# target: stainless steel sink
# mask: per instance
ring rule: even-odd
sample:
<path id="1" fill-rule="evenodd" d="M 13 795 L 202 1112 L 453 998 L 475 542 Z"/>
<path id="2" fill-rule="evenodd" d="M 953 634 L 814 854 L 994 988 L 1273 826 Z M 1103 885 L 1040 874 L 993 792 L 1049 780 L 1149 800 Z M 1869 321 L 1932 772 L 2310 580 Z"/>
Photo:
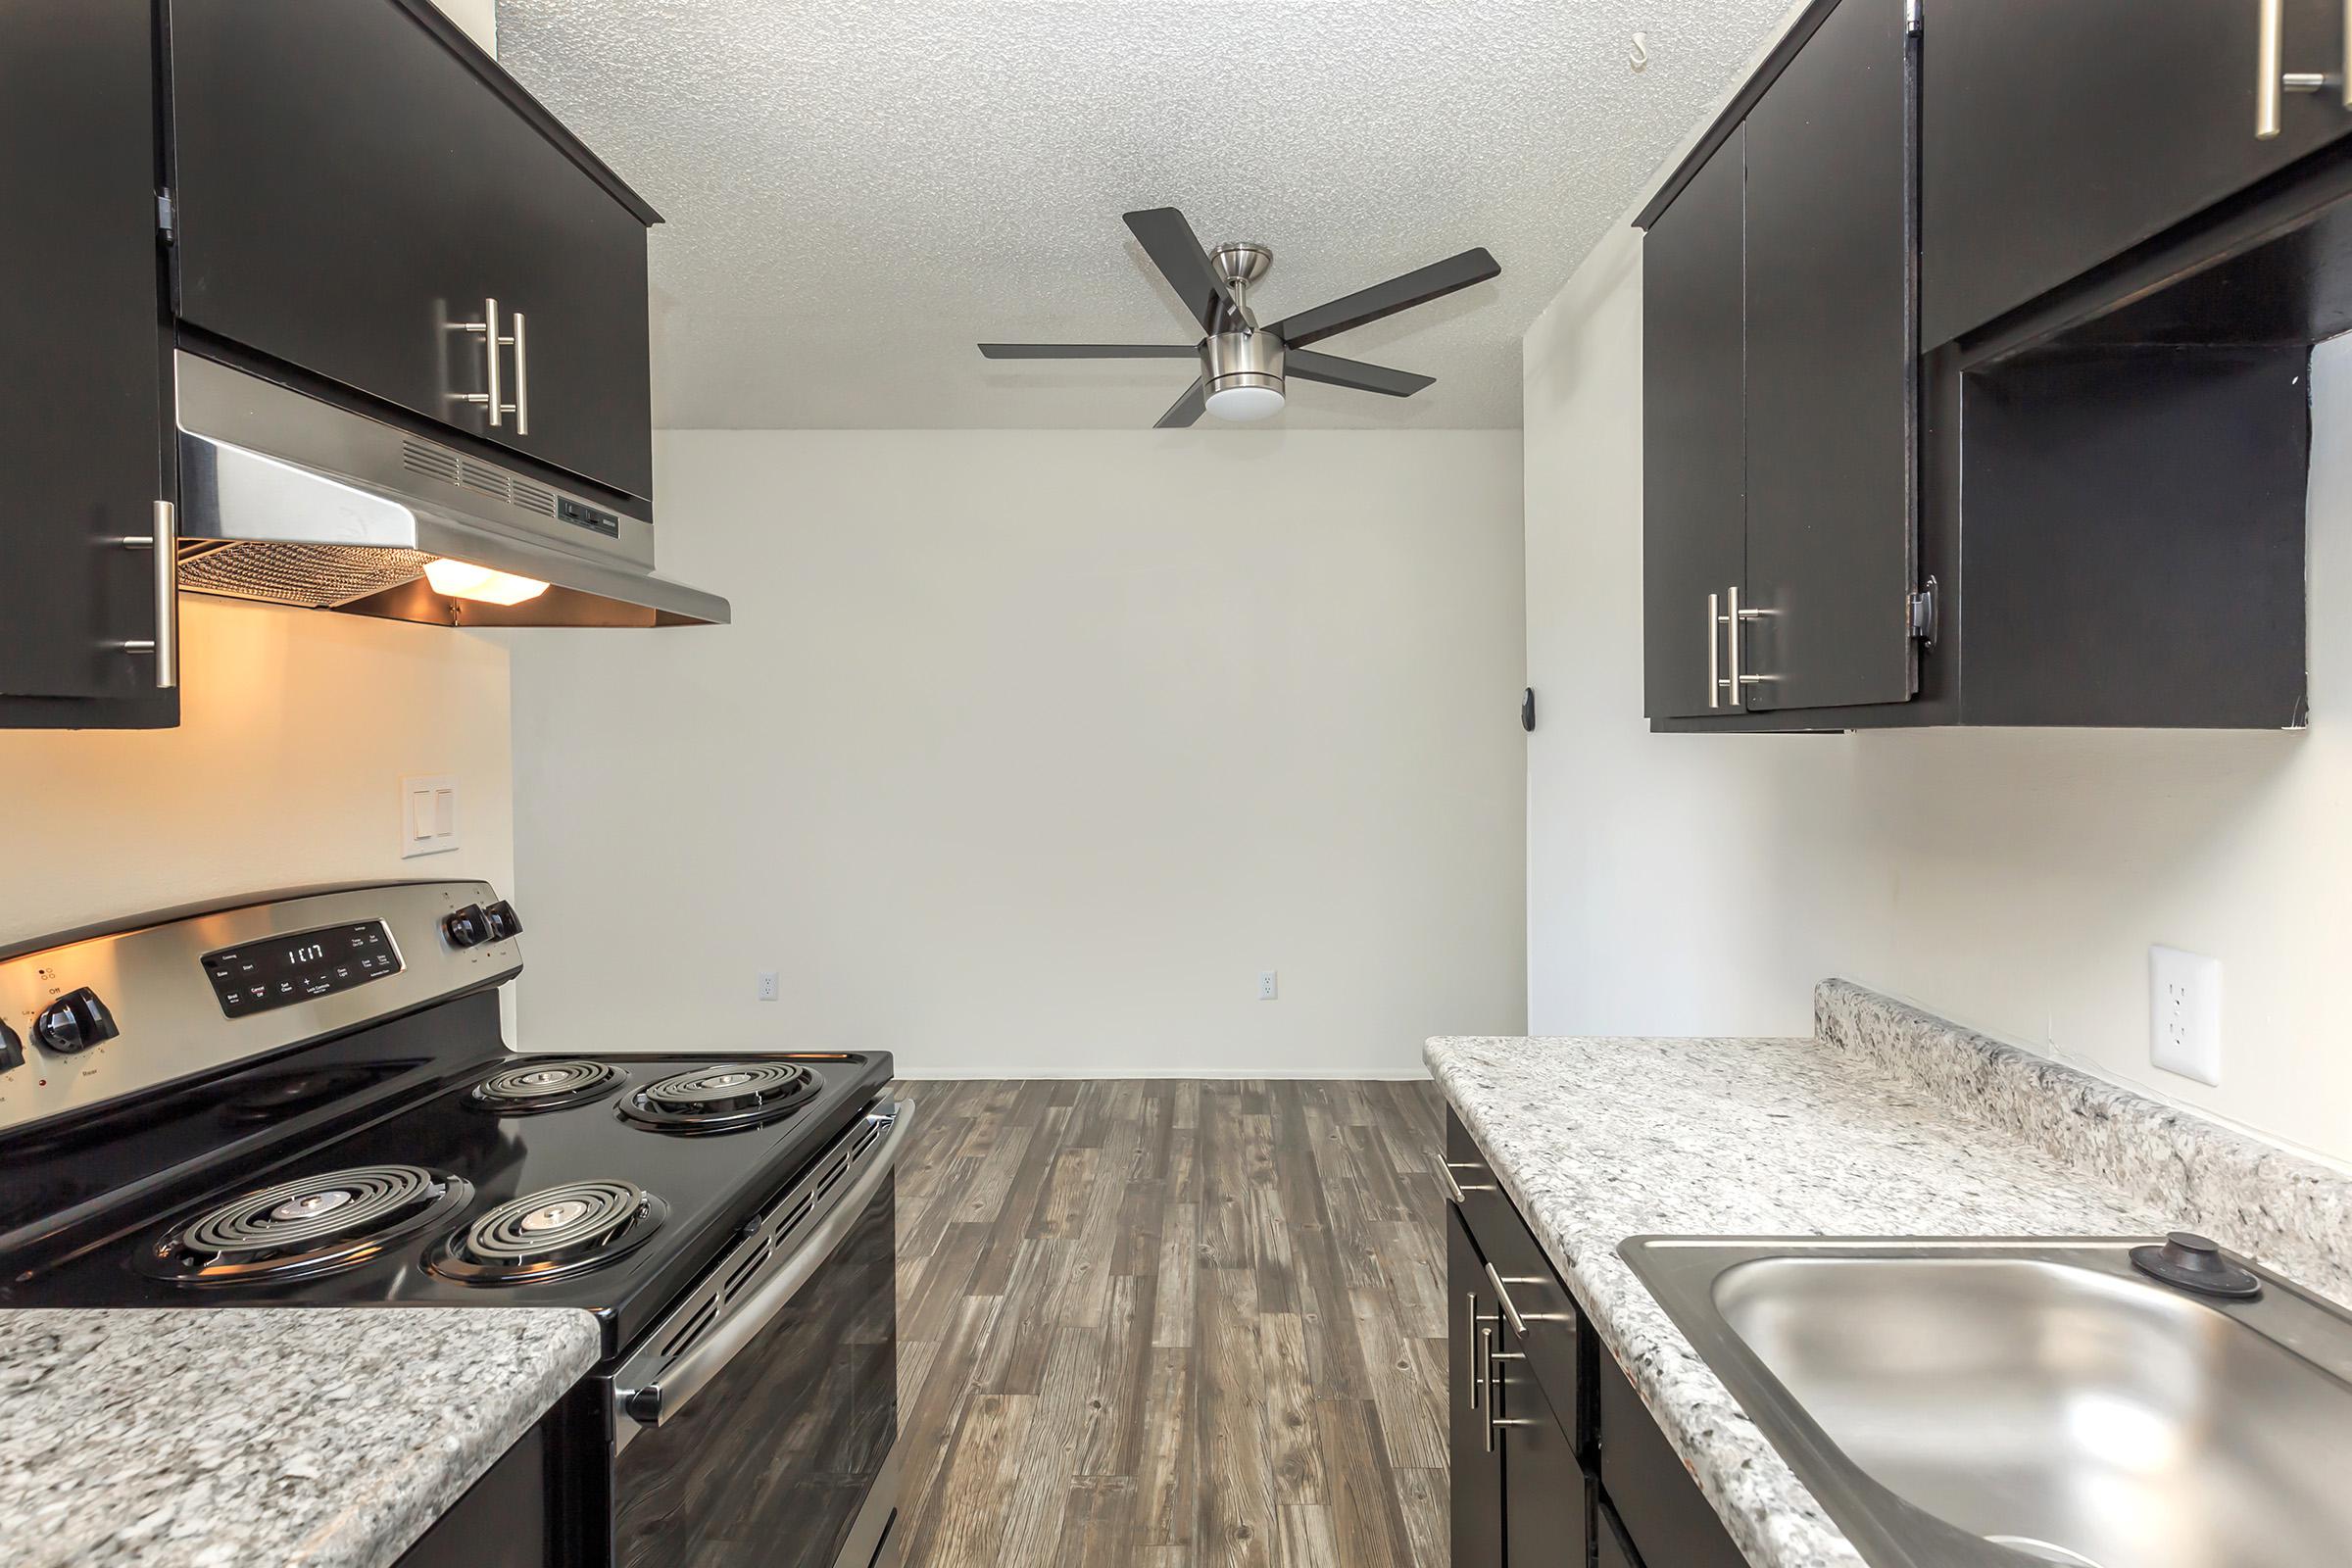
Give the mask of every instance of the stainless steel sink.
<path id="1" fill-rule="evenodd" d="M 2352 1316 L 2258 1268 L 2263 1294 L 2248 1301 L 2202 1297 L 2139 1274 L 2126 1254 L 2143 1239 L 2072 1241 L 1729 1240 L 1650 1237 L 1627 1241 L 1620 1252 L 1869 1562 L 1894 1568 L 2011 1568 L 2053 1563 L 2091 1568 L 2306 1568 L 2352 1562 Z"/>

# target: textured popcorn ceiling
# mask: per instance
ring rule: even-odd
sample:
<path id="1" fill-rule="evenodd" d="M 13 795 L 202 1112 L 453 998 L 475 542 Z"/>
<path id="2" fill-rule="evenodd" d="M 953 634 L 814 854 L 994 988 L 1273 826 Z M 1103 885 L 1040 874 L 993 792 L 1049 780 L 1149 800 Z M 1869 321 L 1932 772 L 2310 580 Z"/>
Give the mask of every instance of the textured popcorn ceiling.
<path id="1" fill-rule="evenodd" d="M 1190 380 L 1184 363 L 987 364 L 976 340 L 1190 341 L 1199 337 L 1119 221 L 1125 209 L 1178 205 L 1204 240 L 1257 238 L 1277 256 L 1253 302 L 1267 320 L 1480 243 L 1502 265 L 1501 278 L 1317 346 L 1440 377 L 1409 401 L 1296 382 L 1281 421 L 1298 426 L 1517 426 L 1520 336 L 1576 265 L 1775 27 L 1786 0 L 498 0 L 500 52 L 510 69 L 666 215 L 652 238 L 657 419 L 670 427 L 1132 427 L 1152 422 Z M 1634 30 L 1645 32 L 1651 65 L 1638 75 L 1627 62 Z"/>

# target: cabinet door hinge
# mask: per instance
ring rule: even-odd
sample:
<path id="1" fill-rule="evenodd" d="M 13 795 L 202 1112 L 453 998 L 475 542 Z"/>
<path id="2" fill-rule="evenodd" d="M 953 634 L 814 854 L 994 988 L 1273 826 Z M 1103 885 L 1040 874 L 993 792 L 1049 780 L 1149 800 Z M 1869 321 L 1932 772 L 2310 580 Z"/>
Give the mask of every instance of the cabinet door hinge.
<path id="1" fill-rule="evenodd" d="M 1907 595 L 1907 624 L 1910 637 L 1932 648 L 1936 640 L 1938 607 L 1937 596 L 1938 582 L 1932 574 L 1923 588 Z"/>
<path id="2" fill-rule="evenodd" d="M 175 216 L 172 192 L 168 188 L 157 192 L 157 220 L 160 232 L 167 241 L 175 237 Z"/>

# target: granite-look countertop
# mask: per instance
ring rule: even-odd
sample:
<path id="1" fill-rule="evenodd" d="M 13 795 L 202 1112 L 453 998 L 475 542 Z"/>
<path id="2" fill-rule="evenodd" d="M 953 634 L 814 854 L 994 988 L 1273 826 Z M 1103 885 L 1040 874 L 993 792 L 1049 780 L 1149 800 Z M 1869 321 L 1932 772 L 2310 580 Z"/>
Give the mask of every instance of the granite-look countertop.
<path id="1" fill-rule="evenodd" d="M 1858 1568 L 1863 1559 L 1616 1251 L 1632 1235 L 2025 1236 L 2161 1234 L 2167 1228 L 2198 1228 L 2318 1290 L 2340 1297 L 2352 1272 L 2352 1180 L 2183 1113 L 1926 1016 L 1839 981 L 1818 992 L 1819 1039 L 1459 1038 L 1431 1040 L 1426 1056 L 1441 1087 L 1737 1543 L 1758 1568 Z"/>
<path id="2" fill-rule="evenodd" d="M 0 1555 L 9 1565 L 168 1565 L 172 1568 L 370 1568 L 393 1561 L 597 1360 L 602 1341 L 593 1315 L 569 1309 L 390 1307 L 0 1310 Z"/>

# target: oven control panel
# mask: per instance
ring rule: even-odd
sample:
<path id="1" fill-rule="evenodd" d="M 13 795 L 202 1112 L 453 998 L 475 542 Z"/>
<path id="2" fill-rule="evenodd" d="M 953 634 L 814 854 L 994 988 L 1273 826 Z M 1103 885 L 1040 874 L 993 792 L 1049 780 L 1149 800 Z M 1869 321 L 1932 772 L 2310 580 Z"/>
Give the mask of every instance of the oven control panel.
<path id="1" fill-rule="evenodd" d="M 243 1016 L 343 991 L 400 972 L 404 964 L 383 920 L 371 919 L 273 937 L 205 954 L 201 960 L 224 1016 Z"/>

